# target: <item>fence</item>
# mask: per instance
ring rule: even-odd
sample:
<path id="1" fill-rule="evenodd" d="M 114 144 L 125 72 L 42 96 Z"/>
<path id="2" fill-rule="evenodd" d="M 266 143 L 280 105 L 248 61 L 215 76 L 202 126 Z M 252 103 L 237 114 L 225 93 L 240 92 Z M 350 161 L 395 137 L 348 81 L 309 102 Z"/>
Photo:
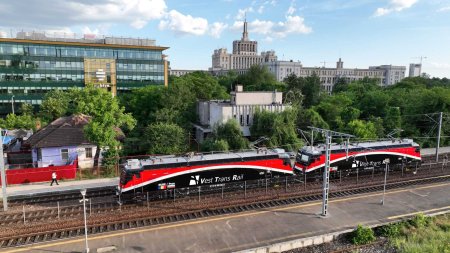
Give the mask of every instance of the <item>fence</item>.
<path id="1" fill-rule="evenodd" d="M 56 172 L 58 179 L 74 179 L 76 176 L 77 164 L 77 160 L 72 163 L 74 164 L 61 166 L 56 166 L 37 168 L 14 169 L 6 170 L 6 179 L 8 185 L 15 184 L 22 184 L 49 181 L 53 178 L 51 176 L 53 172 Z"/>

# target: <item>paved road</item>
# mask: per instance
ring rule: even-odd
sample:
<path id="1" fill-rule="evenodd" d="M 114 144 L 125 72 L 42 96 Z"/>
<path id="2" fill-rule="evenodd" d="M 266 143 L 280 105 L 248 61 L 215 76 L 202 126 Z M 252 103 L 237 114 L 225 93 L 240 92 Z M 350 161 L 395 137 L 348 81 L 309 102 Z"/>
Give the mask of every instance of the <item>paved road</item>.
<path id="1" fill-rule="evenodd" d="M 375 224 L 391 220 L 395 220 L 420 211 L 436 212 L 443 211 L 450 211 L 450 183 L 444 183 L 392 191 L 387 193 L 385 206 L 380 206 L 381 194 L 379 193 L 358 196 L 330 201 L 329 211 L 330 216 L 322 219 L 319 215 L 321 208 L 320 202 L 242 213 L 237 214 L 166 225 L 99 235 L 90 237 L 89 244 L 92 250 L 113 245 L 117 246 L 119 252 L 228 252 L 256 247 L 316 235 L 353 228 L 358 224 Z M 12 249 L 6 252 L 43 252 L 83 252 L 84 246 L 84 238 L 78 238 L 29 247 Z"/>

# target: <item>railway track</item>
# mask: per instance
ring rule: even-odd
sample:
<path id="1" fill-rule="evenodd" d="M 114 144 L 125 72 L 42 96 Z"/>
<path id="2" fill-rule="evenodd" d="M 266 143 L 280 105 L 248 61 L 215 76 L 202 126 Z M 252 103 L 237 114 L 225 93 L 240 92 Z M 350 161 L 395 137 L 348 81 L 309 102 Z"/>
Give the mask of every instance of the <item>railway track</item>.
<path id="1" fill-rule="evenodd" d="M 221 202 L 218 196 L 215 201 L 210 201 L 206 204 L 199 201 L 197 206 L 192 204 L 192 199 L 178 204 L 172 203 L 172 209 L 167 205 L 163 212 L 154 210 L 160 210 L 162 206 L 157 206 L 150 208 L 140 205 L 130 208 L 131 212 L 127 212 L 124 208 L 119 214 L 115 209 L 117 216 L 105 215 L 94 215 L 89 220 L 88 233 L 93 234 L 141 227 L 146 226 L 157 225 L 227 214 L 278 207 L 280 206 L 296 204 L 319 200 L 322 198 L 320 190 L 301 192 L 285 192 L 284 194 L 282 189 L 277 189 L 276 194 L 266 195 L 256 195 L 243 199 L 241 191 L 240 198 L 233 200 L 227 199 Z M 75 219 L 70 219 L 62 225 L 63 220 L 58 224 L 49 224 L 45 226 L 41 225 L 25 227 L 11 234 L 0 236 L 0 248 L 20 246 L 22 245 L 72 237 L 79 236 L 84 234 L 84 228 L 80 219 L 75 216 Z M 330 191 L 330 198 L 340 198 L 358 194 L 374 192 L 382 190 L 383 186 L 379 181 L 371 185 L 366 184 L 338 189 Z M 393 189 L 416 185 L 450 181 L 450 174 L 438 176 L 430 178 L 422 178 L 410 179 L 406 178 L 402 181 L 388 183 L 386 189 Z M 185 203 L 191 203 L 191 206 L 186 206 Z M 18 217 L 10 217 L 10 219 L 18 219 Z M 54 217 L 52 213 L 48 217 Z M 212 200 L 215 198 L 207 196 Z"/>

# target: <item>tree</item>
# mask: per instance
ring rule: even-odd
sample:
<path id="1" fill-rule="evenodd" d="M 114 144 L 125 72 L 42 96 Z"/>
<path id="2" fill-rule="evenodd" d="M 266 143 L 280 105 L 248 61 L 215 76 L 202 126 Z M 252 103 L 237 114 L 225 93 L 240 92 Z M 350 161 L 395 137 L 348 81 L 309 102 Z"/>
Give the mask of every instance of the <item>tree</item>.
<path id="1" fill-rule="evenodd" d="M 29 103 L 22 103 L 20 107 L 20 110 L 19 110 L 22 115 L 28 115 L 32 116 L 34 112 L 33 106 Z"/>
<path id="2" fill-rule="evenodd" d="M 245 91 L 273 91 L 275 90 L 282 91 L 286 88 L 284 84 L 277 81 L 275 76 L 268 70 L 267 66 L 259 65 L 252 65 L 248 71 L 244 74 L 238 76 L 237 81 L 241 84 L 243 84 Z"/>
<path id="3" fill-rule="evenodd" d="M 58 118 L 67 114 L 69 109 L 69 105 L 70 97 L 69 93 L 58 89 L 54 89 L 47 93 L 44 97 L 42 103 L 40 107 L 40 113 L 43 118 L 48 121 L 52 121 Z"/>
<path id="4" fill-rule="evenodd" d="M 310 107 L 318 104 L 320 100 L 320 96 L 321 88 L 320 79 L 316 73 L 313 73 L 313 75 L 306 77 L 304 86 L 302 92 L 305 97 L 304 100 L 304 104 L 305 108 L 310 108 Z"/>
<path id="5" fill-rule="evenodd" d="M 400 108 L 398 107 L 389 107 L 387 111 L 386 116 L 384 122 L 384 127 L 389 131 L 391 131 L 395 129 L 400 129 L 401 127 L 401 117 Z"/>
<path id="6" fill-rule="evenodd" d="M 10 113 L 3 119 L 0 118 L 0 128 L 7 129 L 35 129 L 35 122 L 32 116 L 30 115 L 18 115 Z"/>
<path id="7" fill-rule="evenodd" d="M 171 123 L 157 123 L 149 125 L 146 129 L 145 134 L 146 142 L 148 146 L 146 151 L 150 154 L 178 154 L 186 151 L 187 146 L 185 141 L 186 137 L 185 131 L 179 126 L 175 124 Z"/>
<path id="8" fill-rule="evenodd" d="M 233 150 L 238 150 L 247 149 L 248 147 L 248 143 L 247 139 L 243 136 L 242 132 L 238 123 L 235 119 L 230 119 L 224 124 L 220 124 L 214 127 L 213 134 L 216 140 L 225 140 L 228 144 L 230 149 Z"/>
<path id="9" fill-rule="evenodd" d="M 252 136 L 259 137 L 263 136 L 269 139 L 267 143 L 269 147 L 283 147 L 289 150 L 297 150 L 302 144 L 301 140 L 297 136 L 296 126 L 298 111 L 294 109 L 287 109 L 282 112 L 270 112 L 265 110 L 256 112 L 254 117 L 253 124 L 251 128 Z"/>
<path id="10" fill-rule="evenodd" d="M 349 132 L 354 135 L 362 139 L 374 139 L 377 137 L 376 134 L 376 130 L 374 125 L 372 122 L 368 122 L 361 120 L 352 120 L 348 125 Z"/>
<path id="11" fill-rule="evenodd" d="M 314 110 L 314 108 L 304 110 L 300 112 L 297 123 L 298 128 L 302 129 L 303 130 L 307 129 L 308 126 L 312 126 L 325 129 L 330 129 L 329 125 L 328 124 L 317 111 Z"/>
<path id="12" fill-rule="evenodd" d="M 201 145 L 201 150 L 205 152 L 218 151 L 227 151 L 229 150 L 229 146 L 227 141 L 222 139 L 206 138 Z"/>
<path id="13" fill-rule="evenodd" d="M 232 70 L 230 70 L 224 75 L 219 76 L 218 79 L 218 83 L 227 90 L 228 93 L 231 92 L 233 88 L 232 88 L 237 82 L 238 75 L 236 71 Z"/>

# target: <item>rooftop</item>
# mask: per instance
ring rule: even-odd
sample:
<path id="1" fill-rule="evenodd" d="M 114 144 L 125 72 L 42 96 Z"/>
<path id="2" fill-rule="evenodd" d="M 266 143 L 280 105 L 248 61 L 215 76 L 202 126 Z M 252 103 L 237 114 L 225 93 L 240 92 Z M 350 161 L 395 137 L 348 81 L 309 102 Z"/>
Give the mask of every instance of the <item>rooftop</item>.
<path id="1" fill-rule="evenodd" d="M 166 49 L 169 47 L 161 47 L 156 45 L 155 39 L 141 38 L 120 37 L 114 36 L 109 36 L 93 34 L 79 34 L 67 32 L 58 32 L 36 31 L 19 31 L 15 33 L 13 32 L 8 33 L 0 31 L 0 40 L 7 41 L 14 41 L 21 40 L 32 43 L 52 42 L 52 44 L 72 44 L 98 46 L 102 46 L 107 45 L 113 47 L 121 46 L 122 47 L 126 46 L 131 47 L 139 47 L 144 48 L 148 47 L 155 48 Z"/>
<path id="2" fill-rule="evenodd" d="M 147 159 L 131 159 L 127 160 L 127 164 L 129 169 L 138 169 L 142 166 L 151 165 L 157 165 L 194 162 L 203 161 L 225 160 L 230 159 L 241 159 L 243 160 L 247 158 L 263 158 L 269 156 L 277 156 L 285 151 L 281 149 L 276 149 L 272 150 L 268 149 L 261 149 L 259 150 L 255 150 L 235 152 L 226 152 L 206 153 L 202 153 L 198 154 L 190 153 L 184 156 L 166 155 L 168 156 L 152 156 Z"/>

